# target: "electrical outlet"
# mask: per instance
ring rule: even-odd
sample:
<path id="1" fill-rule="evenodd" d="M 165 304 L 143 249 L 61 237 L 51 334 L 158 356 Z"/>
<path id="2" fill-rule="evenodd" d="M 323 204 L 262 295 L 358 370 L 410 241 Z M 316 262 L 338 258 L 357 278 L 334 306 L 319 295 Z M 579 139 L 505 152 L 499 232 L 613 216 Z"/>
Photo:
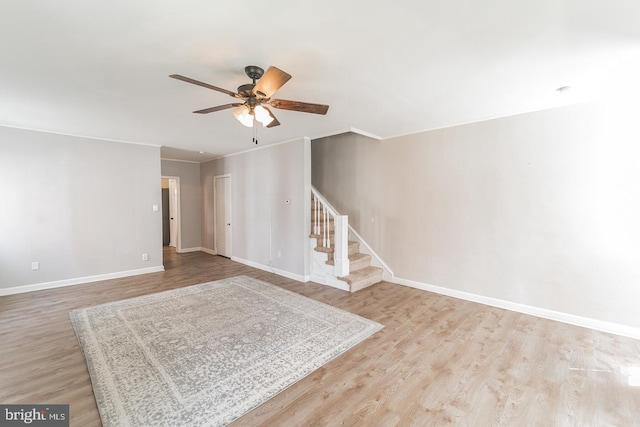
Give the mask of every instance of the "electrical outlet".
<path id="1" fill-rule="evenodd" d="M 31 264 L 31 269 L 34 270 L 39 270 L 39 262 L 37 261 L 33 261 Z"/>
<path id="2" fill-rule="evenodd" d="M 280 250 L 278 250 L 277 253 L 277 257 L 280 258 L 281 258 L 282 254 Z"/>
<path id="3" fill-rule="evenodd" d="M 143 253 L 142 256 L 142 260 L 144 261 L 148 261 L 148 255 L 147 253 Z"/>

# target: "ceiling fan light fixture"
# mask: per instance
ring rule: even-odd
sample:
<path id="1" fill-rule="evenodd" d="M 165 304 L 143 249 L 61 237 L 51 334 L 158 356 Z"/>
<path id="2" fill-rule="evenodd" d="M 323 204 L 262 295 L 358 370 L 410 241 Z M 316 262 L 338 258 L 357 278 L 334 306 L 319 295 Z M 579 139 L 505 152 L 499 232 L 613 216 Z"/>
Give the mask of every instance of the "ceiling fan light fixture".
<path id="1" fill-rule="evenodd" d="M 254 113 L 256 120 L 263 124 L 265 127 L 271 123 L 274 119 L 265 108 L 260 105 L 259 105 L 254 108 Z"/>
<path id="2" fill-rule="evenodd" d="M 253 122 L 254 116 L 250 112 L 249 106 L 244 105 L 234 109 L 233 112 L 234 117 L 239 121 L 245 126 L 249 127 L 253 127 Z"/>
<path id="3" fill-rule="evenodd" d="M 237 93 L 174 73 L 169 77 L 229 95 L 242 102 L 234 102 L 194 111 L 192 112 L 198 114 L 205 114 L 234 108 L 232 112 L 235 118 L 245 126 L 254 128 L 254 133 L 257 128 L 254 122 L 259 122 L 265 127 L 270 128 L 281 125 L 269 107 L 299 112 L 325 115 L 329 109 L 329 105 L 314 104 L 305 102 L 276 99 L 271 99 L 274 93 L 290 80 L 292 76 L 276 67 L 271 66 L 266 72 L 258 66 L 246 66 L 245 71 L 248 77 L 252 79 L 252 83 L 239 86 Z M 270 106 L 264 108 L 261 104 Z"/>

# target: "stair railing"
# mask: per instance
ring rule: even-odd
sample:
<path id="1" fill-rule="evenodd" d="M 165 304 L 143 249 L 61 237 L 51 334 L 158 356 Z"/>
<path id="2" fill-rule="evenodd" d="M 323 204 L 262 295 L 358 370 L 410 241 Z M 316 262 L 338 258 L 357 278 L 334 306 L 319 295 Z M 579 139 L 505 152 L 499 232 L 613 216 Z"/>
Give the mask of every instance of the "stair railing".
<path id="1" fill-rule="evenodd" d="M 348 243 L 348 216 L 339 214 L 320 194 L 316 189 L 312 187 L 312 216 L 313 228 L 312 232 L 316 237 L 318 241 L 318 245 L 329 250 L 333 247 L 334 265 L 334 274 L 338 277 L 349 275 Z M 331 235 L 330 224 L 333 220 L 334 228 L 334 242 L 331 241 Z"/>

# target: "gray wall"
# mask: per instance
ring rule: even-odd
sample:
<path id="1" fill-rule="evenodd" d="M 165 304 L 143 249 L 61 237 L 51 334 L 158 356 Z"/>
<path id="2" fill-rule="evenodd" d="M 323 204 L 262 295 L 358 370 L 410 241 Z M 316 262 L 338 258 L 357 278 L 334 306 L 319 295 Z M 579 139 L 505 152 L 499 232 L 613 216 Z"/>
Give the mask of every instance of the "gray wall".
<path id="1" fill-rule="evenodd" d="M 200 165 L 196 163 L 167 160 L 161 160 L 161 170 L 162 176 L 175 176 L 180 177 L 180 207 L 181 237 L 179 250 L 199 249 L 201 246 L 202 226 L 202 194 L 200 180 Z"/>
<path id="2" fill-rule="evenodd" d="M 143 269 L 162 268 L 161 234 L 161 212 L 152 212 L 152 205 L 160 203 L 160 149 L 156 147 L 110 142 L 10 128 L 0 127 L 0 176 L 2 184 L 2 213 L 0 221 L 0 288 L 10 288 Z M 40 262 L 40 270 L 31 271 L 32 260 Z M 149 255 L 149 261 L 141 261 L 142 252 Z"/>
<path id="3" fill-rule="evenodd" d="M 640 220 L 640 127 L 632 113 L 639 109 L 622 103 L 610 102 L 549 110 L 380 141 L 350 134 L 312 141 L 312 182 L 341 213 L 348 214 L 352 225 L 392 269 L 398 278 L 633 327 L 640 327 Z"/>
<path id="4" fill-rule="evenodd" d="M 202 246 L 214 250 L 214 196 L 213 184 L 215 175 L 231 174 L 232 224 L 232 256 L 237 259 L 269 267 L 299 276 L 308 276 L 308 241 L 310 209 L 310 140 L 304 139 L 229 156 L 201 164 L 201 177 L 204 205 Z M 285 200 L 290 200 L 292 204 L 285 204 Z M 271 225 L 268 217 L 271 211 Z M 277 256 L 278 250 L 282 256 Z"/>

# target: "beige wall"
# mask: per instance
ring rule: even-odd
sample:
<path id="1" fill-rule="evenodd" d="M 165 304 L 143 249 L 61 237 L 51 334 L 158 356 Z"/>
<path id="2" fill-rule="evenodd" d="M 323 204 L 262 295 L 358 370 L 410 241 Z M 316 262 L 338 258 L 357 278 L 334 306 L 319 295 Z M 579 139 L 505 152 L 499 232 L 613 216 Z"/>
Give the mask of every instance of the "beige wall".
<path id="1" fill-rule="evenodd" d="M 527 114 L 381 141 L 349 134 L 312 141 L 312 183 L 343 213 L 348 214 L 354 227 L 400 278 L 474 294 L 634 327 L 640 327 L 640 152 L 640 128 L 632 114 L 639 109 L 615 103 L 584 105 Z"/>
<path id="2" fill-rule="evenodd" d="M 161 212 L 152 211 L 153 205 L 161 204 L 160 175 L 160 148 L 10 128 L 0 127 L 0 178 L 3 184 L 2 217 L 0 221 L 0 235 L 3 243 L 0 247 L 0 293 L 56 286 L 162 270 Z M 32 270 L 30 264 L 35 261 L 39 262 L 39 270 Z M 142 261 L 142 253 L 148 254 L 148 261 Z"/>
<path id="3" fill-rule="evenodd" d="M 268 269 L 289 277 L 304 280 L 309 274 L 310 182 L 310 140 L 300 139 L 292 142 L 270 146 L 222 158 L 201 164 L 201 183 L 204 205 L 202 237 L 202 246 L 210 250 L 214 249 L 214 176 L 231 174 L 232 228 L 232 258 L 260 268 Z"/>

